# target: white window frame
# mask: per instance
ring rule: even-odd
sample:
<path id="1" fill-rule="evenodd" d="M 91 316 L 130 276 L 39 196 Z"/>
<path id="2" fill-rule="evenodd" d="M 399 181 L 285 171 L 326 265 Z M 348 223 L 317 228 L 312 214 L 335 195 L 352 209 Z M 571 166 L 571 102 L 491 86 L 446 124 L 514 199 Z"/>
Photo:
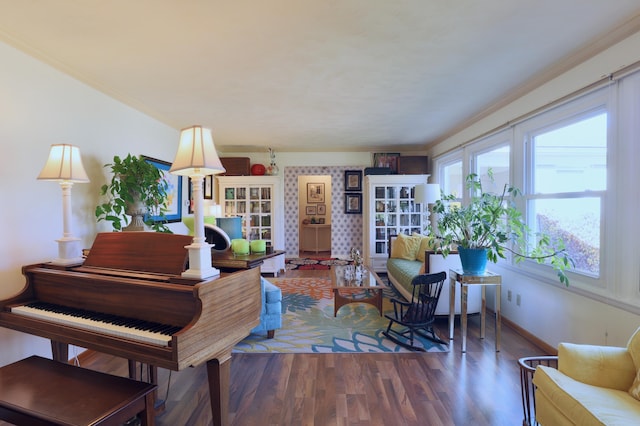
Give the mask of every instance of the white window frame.
<path id="1" fill-rule="evenodd" d="M 523 196 L 519 206 L 527 216 L 526 204 L 530 199 L 555 198 L 561 198 L 553 195 L 538 195 L 532 194 L 533 187 L 532 178 L 533 159 L 531 139 L 535 135 L 572 124 L 598 112 L 606 111 L 608 115 L 607 170 L 607 190 L 594 192 L 593 195 L 601 197 L 600 232 L 599 277 L 594 277 L 587 274 L 568 272 L 572 287 L 603 294 L 607 291 L 607 258 L 606 217 L 610 216 L 607 198 L 613 183 L 610 170 L 615 166 L 610 162 L 612 145 L 611 130 L 612 118 L 615 114 L 609 88 L 603 88 L 542 113 L 515 126 L 514 140 L 519 142 L 514 145 L 514 154 L 516 158 L 522 159 L 522 172 L 514 176 L 514 185 L 523 190 Z M 550 266 L 540 265 L 532 261 L 524 261 L 517 266 L 521 269 L 533 273 L 546 281 L 558 280 Z"/>
<path id="2" fill-rule="evenodd" d="M 640 146 L 637 142 L 640 138 L 640 70 L 618 80 L 617 89 L 612 101 L 616 107 L 615 120 L 609 120 L 616 124 L 611 135 L 615 142 L 609 154 L 613 167 L 608 168 L 612 183 L 607 203 L 612 213 L 605 229 L 610 237 L 607 242 L 608 264 L 609 268 L 607 276 L 609 296 L 614 298 L 613 304 L 624 309 L 629 305 L 635 306 L 635 313 L 640 313 L 640 221 L 637 216 L 640 209 L 640 170 L 637 163 L 640 156 Z"/>
<path id="3" fill-rule="evenodd" d="M 509 182 L 512 183 L 513 157 L 513 128 L 507 129 L 479 140 L 475 143 L 468 147 L 468 151 L 467 155 L 469 159 L 469 172 L 466 174 L 474 173 L 481 177 L 481 173 L 478 169 L 478 163 L 477 159 L 479 156 L 503 147 L 509 147 Z M 472 194 L 467 191 L 465 202 L 469 203 Z"/>
<path id="4" fill-rule="evenodd" d="M 464 149 L 459 149 L 443 155 L 434 160 L 433 167 L 435 172 L 432 176 L 432 183 L 439 183 L 442 191 L 449 192 L 442 186 L 445 179 L 444 172 L 444 168 L 458 162 L 462 162 L 462 173 L 463 177 L 467 174 L 465 170 L 469 169 L 465 166 L 469 163 L 465 160 Z M 464 195 L 464 186 L 462 189 Z"/>

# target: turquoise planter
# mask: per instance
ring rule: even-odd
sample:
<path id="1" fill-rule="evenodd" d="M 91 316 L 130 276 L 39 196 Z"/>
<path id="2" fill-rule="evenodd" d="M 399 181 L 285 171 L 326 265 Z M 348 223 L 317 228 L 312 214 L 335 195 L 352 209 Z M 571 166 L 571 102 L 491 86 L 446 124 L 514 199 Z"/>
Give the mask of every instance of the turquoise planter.
<path id="1" fill-rule="evenodd" d="M 482 275 L 486 272 L 487 256 L 487 251 L 485 248 L 479 249 L 471 249 L 458 246 L 458 250 L 464 274 L 475 275 Z"/>

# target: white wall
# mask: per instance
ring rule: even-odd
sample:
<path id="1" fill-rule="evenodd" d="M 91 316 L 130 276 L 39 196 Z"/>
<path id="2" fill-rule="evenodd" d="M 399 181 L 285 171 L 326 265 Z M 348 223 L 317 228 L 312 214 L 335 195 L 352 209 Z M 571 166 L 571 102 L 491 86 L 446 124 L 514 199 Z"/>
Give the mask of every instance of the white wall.
<path id="1" fill-rule="evenodd" d="M 58 255 L 56 239 L 62 237 L 62 205 L 61 191 L 58 183 L 35 180 L 47 158 L 50 145 L 56 143 L 69 143 L 79 146 L 91 184 L 75 184 L 72 191 L 73 234 L 82 239 L 83 247 L 90 247 L 97 231 L 111 229 L 107 224 L 96 225 L 94 210 L 99 198 L 99 187 L 109 179 L 103 165 L 110 162 L 114 155 L 141 154 L 169 161 L 173 160 L 179 135 L 178 131 L 120 103 L 1 42 L 0 44 L 0 144 L 3 154 L 0 170 L 0 189 L 3 211 L 0 222 L 0 298 L 4 299 L 18 292 L 26 284 L 21 272 L 21 266 L 50 260 Z M 0 328 L 0 366 L 32 354 L 51 357 L 49 344 L 47 340 Z"/>
<path id="2" fill-rule="evenodd" d="M 640 325 L 640 315 L 583 295 L 575 288 L 567 288 L 553 280 L 541 282 L 510 268 L 501 268 L 497 266 L 495 271 L 503 274 L 502 311 L 504 316 L 548 344 L 555 347 L 559 342 L 568 341 L 579 343 L 602 344 L 624 346 L 631 335 Z M 438 144 L 431 150 L 430 155 L 434 157 L 460 146 L 502 125 L 590 84 L 611 73 L 640 60 L 640 32 L 632 36 L 519 99 L 505 107 Z M 616 261 L 617 277 L 624 276 L 625 261 Z M 636 159 L 640 154 L 636 147 L 627 146 L 626 151 L 635 153 L 629 155 Z M 619 143 L 637 145 L 637 141 L 619 137 Z M 516 306 L 516 294 L 521 294 L 522 306 Z M 506 295 L 509 289 L 513 294 L 512 302 L 508 302 Z M 488 301 L 493 301 L 493 292 Z M 637 252 L 633 258 L 637 262 Z"/>

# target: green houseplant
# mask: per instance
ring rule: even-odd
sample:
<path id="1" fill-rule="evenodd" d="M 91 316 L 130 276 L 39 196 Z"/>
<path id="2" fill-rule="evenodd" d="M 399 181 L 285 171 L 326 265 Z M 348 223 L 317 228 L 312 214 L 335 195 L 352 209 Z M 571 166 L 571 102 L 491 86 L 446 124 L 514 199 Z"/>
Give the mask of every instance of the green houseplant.
<path id="1" fill-rule="evenodd" d="M 141 157 L 129 154 L 123 159 L 115 155 L 112 163 L 104 164 L 104 168 L 109 168 L 113 175 L 111 181 L 101 187 L 100 195 L 108 197 L 106 201 L 96 206 L 95 215 L 98 221 L 104 220 L 111 222 L 115 231 L 130 230 L 144 230 L 146 226 L 157 232 L 171 233 L 164 220 L 168 201 L 168 184 L 163 178 L 162 171 Z M 160 221 L 154 221 L 152 215 L 160 218 Z M 128 215 L 132 217 L 130 222 Z M 129 224 L 127 228 L 122 227 Z"/>
<path id="2" fill-rule="evenodd" d="M 469 205 L 459 206 L 454 195 L 442 195 L 441 199 L 434 203 L 433 212 L 437 218 L 436 226 L 430 226 L 431 246 L 447 256 L 452 249 L 458 249 L 462 257 L 467 255 L 466 249 L 484 251 L 487 260 L 494 263 L 500 258 L 506 258 L 506 253 L 511 252 L 516 262 L 528 259 L 550 264 L 558 274 L 560 282 L 568 286 L 569 280 L 564 271 L 574 263 L 564 248 L 564 242 L 559 239 L 553 240 L 549 235 L 533 232 L 527 225 L 515 204 L 516 198 L 522 194 L 517 188 L 505 185 L 502 192 L 496 194 L 483 191 L 481 181 L 477 174 L 471 174 L 466 177 L 466 186 L 473 194 Z M 493 180 L 491 169 L 488 174 L 490 179 Z"/>

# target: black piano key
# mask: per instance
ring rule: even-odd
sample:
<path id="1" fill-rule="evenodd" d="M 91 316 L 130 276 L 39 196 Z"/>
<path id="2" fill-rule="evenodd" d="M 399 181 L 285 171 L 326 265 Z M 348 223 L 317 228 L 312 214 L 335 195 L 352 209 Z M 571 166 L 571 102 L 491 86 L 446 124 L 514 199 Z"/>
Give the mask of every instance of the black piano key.
<path id="1" fill-rule="evenodd" d="M 142 330 L 144 329 L 144 326 L 147 322 L 143 320 L 136 319 L 129 322 L 128 322 L 126 326 L 132 328 Z"/>
<path id="2" fill-rule="evenodd" d="M 163 329 L 166 328 L 166 325 L 160 324 L 153 324 L 153 325 L 150 329 L 150 331 L 155 332 L 159 332 Z"/>

